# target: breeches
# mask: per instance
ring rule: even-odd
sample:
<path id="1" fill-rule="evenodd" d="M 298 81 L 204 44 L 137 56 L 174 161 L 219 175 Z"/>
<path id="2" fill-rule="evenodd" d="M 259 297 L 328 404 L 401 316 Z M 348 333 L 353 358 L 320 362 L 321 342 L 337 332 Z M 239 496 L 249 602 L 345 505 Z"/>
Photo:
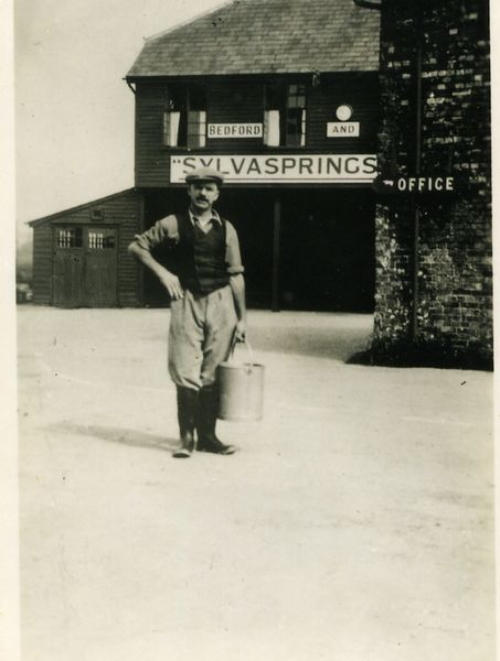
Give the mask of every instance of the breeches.
<path id="1" fill-rule="evenodd" d="M 206 295 L 196 295 L 185 289 L 183 298 L 171 301 L 171 316 L 169 333 L 168 362 L 170 376 L 176 385 L 197 390 L 215 382 L 217 366 L 228 357 L 237 320 L 231 287 L 229 285 Z"/>

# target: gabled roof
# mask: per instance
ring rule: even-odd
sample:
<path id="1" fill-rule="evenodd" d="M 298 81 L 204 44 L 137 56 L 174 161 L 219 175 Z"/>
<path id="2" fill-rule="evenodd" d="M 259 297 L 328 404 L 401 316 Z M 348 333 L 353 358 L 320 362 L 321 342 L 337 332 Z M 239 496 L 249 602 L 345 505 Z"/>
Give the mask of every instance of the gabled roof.
<path id="1" fill-rule="evenodd" d="M 110 195 L 92 200 L 92 201 L 81 204 L 32 220 L 25 223 L 31 227 L 35 227 L 72 213 L 103 204 L 113 199 L 124 196 L 136 191 L 136 188 L 132 187 Z"/>
<path id="2" fill-rule="evenodd" d="M 129 77 L 247 74 L 280 73 L 373 71 L 379 68 L 379 46 L 380 12 L 360 8 L 351 0 L 236 0 L 218 9 L 162 34 L 149 38 L 128 74 Z"/>

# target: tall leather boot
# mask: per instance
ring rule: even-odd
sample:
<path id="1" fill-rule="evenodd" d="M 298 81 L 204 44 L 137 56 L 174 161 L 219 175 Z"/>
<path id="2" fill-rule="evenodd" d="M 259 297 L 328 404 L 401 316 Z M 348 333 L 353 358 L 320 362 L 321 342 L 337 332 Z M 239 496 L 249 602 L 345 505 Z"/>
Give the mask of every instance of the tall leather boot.
<path id="1" fill-rule="evenodd" d="M 173 452 L 172 456 L 176 458 L 189 458 L 195 447 L 195 439 L 194 434 L 196 423 L 196 414 L 198 406 L 198 392 L 194 389 L 177 386 L 177 407 L 181 446 Z"/>
<path id="2" fill-rule="evenodd" d="M 236 446 L 223 444 L 216 436 L 215 431 L 218 407 L 218 391 L 216 386 L 207 386 L 202 388 L 199 393 L 197 427 L 198 433 L 198 439 L 197 450 L 202 451 L 225 455 L 233 454 L 237 450 Z"/>

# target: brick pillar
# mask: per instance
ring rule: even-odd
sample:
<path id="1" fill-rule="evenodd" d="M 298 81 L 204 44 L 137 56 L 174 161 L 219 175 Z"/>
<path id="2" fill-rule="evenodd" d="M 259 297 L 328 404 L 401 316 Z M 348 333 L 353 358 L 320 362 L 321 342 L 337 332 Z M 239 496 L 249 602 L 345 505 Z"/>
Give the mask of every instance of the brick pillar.
<path id="1" fill-rule="evenodd" d="M 416 270 L 418 286 L 414 290 L 413 224 L 415 219 L 409 199 L 381 197 L 376 214 L 376 291 L 373 351 L 377 362 L 403 362 L 470 367 L 491 367 L 493 351 L 492 311 L 492 264 L 490 150 L 488 3 L 484 0 L 448 0 L 445 4 L 423 0 L 419 3 L 384 0 L 382 4 L 381 61 L 381 89 L 383 116 L 379 137 L 380 162 L 383 172 L 400 175 L 415 174 L 416 116 L 415 102 L 417 45 L 420 39 L 422 52 L 421 171 L 423 175 L 448 174 L 462 179 L 459 193 L 449 198 L 419 198 L 420 219 Z M 412 326 L 413 305 L 416 324 Z M 421 6 L 421 17 L 415 14 Z"/>

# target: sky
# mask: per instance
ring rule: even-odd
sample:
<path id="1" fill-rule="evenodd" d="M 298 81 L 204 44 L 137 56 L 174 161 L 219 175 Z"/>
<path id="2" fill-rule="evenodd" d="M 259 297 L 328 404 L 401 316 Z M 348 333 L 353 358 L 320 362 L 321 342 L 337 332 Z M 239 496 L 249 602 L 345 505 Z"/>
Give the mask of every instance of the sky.
<path id="1" fill-rule="evenodd" d="M 14 4 L 15 92 L 16 229 L 18 244 L 31 239 L 32 230 L 25 225 L 27 221 L 117 192 L 133 185 L 134 116 L 134 96 L 123 79 L 142 47 L 144 37 L 156 34 L 227 3 L 222 0 L 16 0 Z"/>
<path id="2" fill-rule="evenodd" d="M 134 117 L 134 97 L 123 79 L 142 47 L 143 39 L 225 4 L 225 0 L 14 0 L 14 36 L 15 56 L 14 79 L 15 101 L 16 228 L 18 243 L 31 239 L 32 230 L 25 225 L 27 221 L 117 192 L 133 185 Z"/>

